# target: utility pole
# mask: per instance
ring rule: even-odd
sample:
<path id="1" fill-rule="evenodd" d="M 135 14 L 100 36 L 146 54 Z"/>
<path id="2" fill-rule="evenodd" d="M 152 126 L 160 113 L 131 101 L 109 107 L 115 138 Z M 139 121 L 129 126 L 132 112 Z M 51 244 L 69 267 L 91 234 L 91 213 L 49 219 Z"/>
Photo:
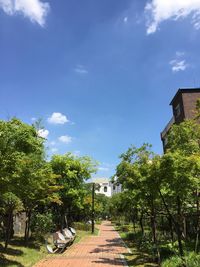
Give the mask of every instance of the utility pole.
<path id="1" fill-rule="evenodd" d="M 94 232 L 94 203 L 95 189 L 95 183 L 93 183 L 92 188 L 92 235 Z"/>

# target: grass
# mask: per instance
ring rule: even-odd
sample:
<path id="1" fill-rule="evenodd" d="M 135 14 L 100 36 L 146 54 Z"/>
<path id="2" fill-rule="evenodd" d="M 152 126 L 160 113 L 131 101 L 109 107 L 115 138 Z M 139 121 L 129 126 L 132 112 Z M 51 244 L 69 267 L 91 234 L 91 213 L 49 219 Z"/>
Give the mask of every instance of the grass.
<path id="1" fill-rule="evenodd" d="M 126 258 L 128 266 L 147 267 L 154 267 L 158 266 L 153 259 L 154 252 L 153 249 L 151 233 L 150 228 L 149 230 L 147 226 L 145 229 L 145 234 L 146 235 L 142 236 L 139 228 L 136 228 L 134 233 L 133 227 L 130 225 L 118 225 L 114 227 L 119 233 L 121 237 L 130 249 L 132 253 L 128 253 L 124 255 Z M 169 239 L 160 235 L 159 238 L 159 248 L 161 259 L 161 267 L 181 267 L 185 266 L 190 267 L 195 267 L 200 266 L 200 255 L 194 253 L 193 250 L 195 245 L 193 241 L 187 240 L 187 242 L 182 241 L 185 255 L 182 259 L 179 255 L 178 245 L 177 241 L 172 243 Z"/>
<path id="2" fill-rule="evenodd" d="M 15 238 L 15 239 L 11 241 L 6 252 L 4 250 L 3 244 L 1 241 L 0 246 L 0 266 L 24 267 L 31 267 L 35 263 L 41 259 L 46 256 L 47 253 L 45 247 L 42 243 L 34 241 L 30 241 L 29 245 L 26 248 L 24 245 L 23 239 L 19 238 Z"/>
<path id="3" fill-rule="evenodd" d="M 19 267 L 30 267 L 32 266 L 40 260 L 46 257 L 50 257 L 54 256 L 59 257 L 63 255 L 58 254 L 54 254 L 52 255 L 47 253 L 45 246 L 45 244 L 41 242 L 32 240 L 30 241 L 27 247 L 24 246 L 24 242 L 22 238 L 16 238 L 9 242 L 8 248 L 6 252 L 4 251 L 3 242 L 0 242 L 0 266 Z M 77 230 L 77 234 L 74 243 L 75 244 L 81 241 L 83 238 L 91 235 L 90 231 Z M 95 229 L 95 231 L 94 235 L 98 235 L 98 229 Z"/>
<path id="4" fill-rule="evenodd" d="M 142 249 L 142 244 L 140 244 L 140 249 L 137 242 L 138 240 L 138 235 L 137 238 L 134 234 L 130 233 L 132 232 L 129 226 L 123 226 L 123 230 L 121 227 L 115 227 L 115 228 L 119 233 L 121 237 L 125 243 L 131 251 L 131 253 L 125 253 L 124 255 L 126 259 L 128 266 L 130 267 L 134 266 L 135 267 L 157 267 L 158 265 L 153 262 L 153 259 L 151 255 L 148 250 L 149 249 L 143 248 Z"/>

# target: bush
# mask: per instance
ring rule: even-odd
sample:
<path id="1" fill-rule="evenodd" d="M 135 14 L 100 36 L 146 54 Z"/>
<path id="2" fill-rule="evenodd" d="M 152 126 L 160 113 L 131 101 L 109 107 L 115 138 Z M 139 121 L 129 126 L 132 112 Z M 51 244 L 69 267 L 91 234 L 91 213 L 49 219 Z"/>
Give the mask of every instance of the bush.
<path id="1" fill-rule="evenodd" d="M 99 225 L 103 222 L 101 221 L 103 220 L 99 219 L 95 221 L 97 222 L 95 224 Z"/>
<path id="2" fill-rule="evenodd" d="M 42 214 L 38 213 L 33 214 L 31 222 L 31 229 L 39 239 L 43 238 L 44 234 L 46 234 L 52 231 L 53 227 L 53 223 L 52 214 L 49 212 L 47 212 Z"/>
<path id="3" fill-rule="evenodd" d="M 119 230 L 122 232 L 129 232 L 130 230 L 130 226 L 128 225 L 123 225 L 119 227 Z"/>
<path id="4" fill-rule="evenodd" d="M 91 224 L 87 224 L 82 222 L 74 222 L 73 225 L 73 229 L 74 227 L 76 231 L 77 230 L 90 231 L 91 229 Z"/>
<path id="5" fill-rule="evenodd" d="M 184 257 L 184 262 L 179 256 L 175 256 L 163 262 L 162 267 L 185 267 L 183 266 L 190 267 L 195 267 L 200 266 L 200 256 L 193 252 L 190 253 Z"/>

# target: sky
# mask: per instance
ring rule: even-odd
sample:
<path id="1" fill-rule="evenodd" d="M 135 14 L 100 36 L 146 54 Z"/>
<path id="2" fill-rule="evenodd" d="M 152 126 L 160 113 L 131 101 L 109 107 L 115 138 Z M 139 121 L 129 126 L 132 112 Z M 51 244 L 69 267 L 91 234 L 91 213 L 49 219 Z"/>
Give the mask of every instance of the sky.
<path id="1" fill-rule="evenodd" d="M 145 142 L 152 144 L 154 152 L 162 154 L 162 144 L 160 138 L 160 133 L 173 115 L 169 103 L 179 88 L 200 87 L 200 0 L 103 0 L 0 0 L 0 119 L 6 120 L 14 116 L 30 124 L 41 117 L 44 128 L 38 134 L 46 138 L 47 151 L 49 158 L 54 154 L 62 154 L 71 152 L 79 156 L 88 155 L 99 162 L 97 177 L 109 177 L 113 175 L 120 155 L 127 150 L 130 145 L 140 146 Z"/>

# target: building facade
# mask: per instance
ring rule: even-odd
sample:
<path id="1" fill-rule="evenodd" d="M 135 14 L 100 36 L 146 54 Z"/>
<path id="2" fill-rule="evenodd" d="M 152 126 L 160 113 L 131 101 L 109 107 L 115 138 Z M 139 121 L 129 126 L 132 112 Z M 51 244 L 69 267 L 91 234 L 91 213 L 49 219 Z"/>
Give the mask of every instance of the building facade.
<path id="1" fill-rule="evenodd" d="M 115 194 L 118 193 L 122 192 L 122 188 L 121 184 L 115 182 L 115 181 L 113 182 L 111 181 L 107 178 L 97 178 L 93 179 L 94 183 L 99 185 L 99 187 L 95 192 L 98 194 L 103 194 L 108 197 L 110 197 Z"/>
<path id="2" fill-rule="evenodd" d="M 172 100 L 170 104 L 172 107 L 173 116 L 164 129 L 161 133 L 161 139 L 163 143 L 164 152 L 167 144 L 167 134 L 171 126 L 175 123 L 177 124 L 180 123 L 186 119 L 190 119 L 194 118 L 197 100 L 200 99 L 200 88 L 180 88 L 175 95 Z"/>

